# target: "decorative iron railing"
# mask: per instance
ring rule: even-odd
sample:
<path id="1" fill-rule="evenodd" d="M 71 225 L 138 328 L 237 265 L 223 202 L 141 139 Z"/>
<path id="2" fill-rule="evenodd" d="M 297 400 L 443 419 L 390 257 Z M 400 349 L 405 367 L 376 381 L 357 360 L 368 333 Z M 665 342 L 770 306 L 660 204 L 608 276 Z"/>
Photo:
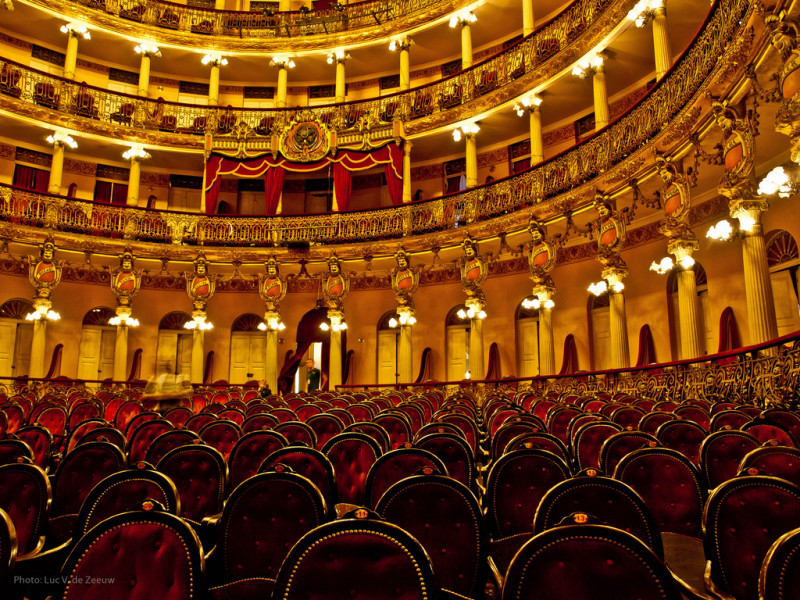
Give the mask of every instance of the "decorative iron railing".
<path id="1" fill-rule="evenodd" d="M 520 174 L 457 194 L 401 206 L 364 211 L 313 215 L 265 217 L 200 215 L 193 213 L 158 211 L 92 203 L 0 186 L 0 218 L 23 224 L 104 236 L 125 237 L 151 241 L 226 246 L 279 246 L 297 242 L 336 244 L 404 237 L 446 230 L 509 213 L 536 204 L 582 185 L 621 162 L 663 130 L 681 109 L 687 106 L 711 73 L 753 7 L 747 0 L 722 0 L 715 5 L 703 29 L 673 69 L 632 109 L 609 126 L 577 146 Z"/>
<path id="2" fill-rule="evenodd" d="M 49 74 L 3 58 L 0 62 L 0 105 L 38 119 L 94 131 L 100 123 L 136 133 L 159 132 L 170 135 L 160 137 L 159 141 L 182 146 L 203 147 L 203 136 L 208 133 L 214 138 L 231 136 L 237 124 L 244 123 L 251 132 L 247 142 L 259 150 L 269 151 L 269 135 L 291 121 L 299 108 L 252 109 L 195 105 L 145 98 L 107 90 Z M 567 47 L 612 6 L 625 9 L 634 0 L 576 0 L 555 19 L 514 45 L 470 68 L 433 83 L 379 98 L 313 107 L 320 121 L 339 131 L 400 119 L 407 123 L 454 108 L 499 89 L 532 72 Z"/>
<path id="3" fill-rule="evenodd" d="M 442 389 L 448 393 L 467 391 L 481 395 L 493 390 L 528 390 L 538 395 L 555 394 L 566 402 L 579 396 L 602 394 L 622 394 L 659 400 L 684 400 L 696 398 L 714 401 L 719 400 L 759 405 L 763 407 L 796 405 L 800 398 L 800 332 L 796 332 L 762 344 L 692 359 L 633 368 L 524 378 L 446 382 L 427 382 L 397 386 L 391 385 L 357 384 L 336 386 L 337 390 L 341 392 L 400 387 L 413 390 Z"/>

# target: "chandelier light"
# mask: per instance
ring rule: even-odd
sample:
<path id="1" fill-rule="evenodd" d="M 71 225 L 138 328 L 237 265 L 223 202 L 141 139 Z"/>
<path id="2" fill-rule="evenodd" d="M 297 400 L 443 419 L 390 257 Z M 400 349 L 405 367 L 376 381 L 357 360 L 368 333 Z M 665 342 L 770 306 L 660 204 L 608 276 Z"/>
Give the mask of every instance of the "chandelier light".
<path id="1" fill-rule="evenodd" d="M 524 112 L 532 107 L 539 107 L 542 103 L 542 97 L 535 93 L 529 95 L 523 96 L 518 103 L 515 103 L 512 108 L 520 118 L 521 117 L 526 113 Z"/>
<path id="2" fill-rule="evenodd" d="M 466 319 L 472 319 L 476 318 L 482 320 L 488 316 L 486 312 L 482 309 L 478 311 L 471 307 L 466 310 L 462 308 L 456 313 L 459 318 L 463 320 Z"/>
<path id="3" fill-rule="evenodd" d="M 141 147 L 133 146 L 126 150 L 122 155 L 124 159 L 129 160 L 145 160 L 151 158 L 151 155 Z"/>
<path id="4" fill-rule="evenodd" d="M 201 61 L 204 66 L 210 64 L 213 66 L 224 66 L 228 64 L 228 60 L 219 53 L 217 52 L 212 52 L 204 55 Z"/>
<path id="5" fill-rule="evenodd" d="M 203 318 L 196 318 L 186 322 L 183 327 L 188 330 L 194 330 L 205 331 L 210 330 L 214 328 L 213 324 Z"/>
<path id="6" fill-rule="evenodd" d="M 60 131 L 57 131 L 47 137 L 46 140 L 49 143 L 55 145 L 67 146 L 72 149 L 76 149 L 78 145 L 76 141 L 68 134 Z"/>
<path id="7" fill-rule="evenodd" d="M 466 123 L 458 127 L 453 130 L 453 137 L 454 141 L 458 142 L 464 137 L 473 136 L 479 132 L 480 128 L 477 123 L 471 122 L 473 123 Z"/>
<path id="8" fill-rule="evenodd" d="M 464 10 L 451 16 L 449 23 L 450 28 L 454 28 L 460 25 L 465 25 L 476 22 L 477 18 L 472 11 Z"/>
<path id="9" fill-rule="evenodd" d="M 287 328 L 286 327 L 285 324 L 281 321 L 279 317 L 271 317 L 262 322 L 256 327 L 262 331 L 281 331 Z"/>
<path id="10" fill-rule="evenodd" d="M 343 49 L 337 49 L 331 51 L 327 53 L 327 64 L 333 64 L 334 61 L 339 62 L 347 60 L 351 58 L 349 53 Z"/>
<path id="11" fill-rule="evenodd" d="M 60 27 L 61 32 L 76 36 L 82 36 L 86 40 L 91 40 L 91 35 L 86 25 L 82 23 L 74 22 L 70 22 Z"/>
<path id="12" fill-rule="evenodd" d="M 130 316 L 123 315 L 113 317 L 108 321 L 109 325 L 115 326 L 120 325 L 124 325 L 130 327 L 139 327 L 139 320 Z"/>
<path id="13" fill-rule="evenodd" d="M 269 64 L 271 66 L 276 66 L 280 68 L 293 69 L 296 65 L 292 58 L 285 55 L 274 55 Z"/>
<path id="14" fill-rule="evenodd" d="M 647 23 L 648 19 L 652 17 L 657 9 L 664 7 L 664 0 L 639 0 L 635 6 L 630 10 L 627 16 L 628 20 L 633 21 L 637 28 L 642 28 Z"/>
<path id="15" fill-rule="evenodd" d="M 45 307 L 40 307 L 40 308 L 30 313 L 26 314 L 25 319 L 28 321 L 38 321 L 42 320 L 57 321 L 61 318 L 59 313 Z"/>
<path id="16" fill-rule="evenodd" d="M 604 279 L 599 282 L 589 284 L 588 291 L 596 296 L 600 296 L 608 291 L 608 284 Z"/>
<path id="17" fill-rule="evenodd" d="M 658 262 L 653 261 L 650 266 L 650 270 L 655 272 L 659 274 L 664 274 L 668 272 L 674 268 L 674 263 L 671 257 L 664 257 Z"/>
<path id="18" fill-rule="evenodd" d="M 792 182 L 781 165 L 771 170 L 759 183 L 758 192 L 759 195 L 772 195 L 776 194 L 782 198 L 786 198 L 792 195 Z"/>
<path id="19" fill-rule="evenodd" d="M 572 75 L 583 79 L 590 75 L 595 73 L 604 64 L 604 57 L 602 52 L 594 52 L 583 57 L 575 66 L 572 71 Z"/>
<path id="20" fill-rule="evenodd" d="M 134 47 L 134 51 L 138 54 L 149 56 L 161 57 L 161 52 L 158 46 L 150 42 L 141 42 L 136 46 Z"/>
<path id="21" fill-rule="evenodd" d="M 731 239 L 733 235 L 733 228 L 730 222 L 726 220 L 722 220 L 710 227 L 705 237 L 715 240 L 725 241 Z"/>

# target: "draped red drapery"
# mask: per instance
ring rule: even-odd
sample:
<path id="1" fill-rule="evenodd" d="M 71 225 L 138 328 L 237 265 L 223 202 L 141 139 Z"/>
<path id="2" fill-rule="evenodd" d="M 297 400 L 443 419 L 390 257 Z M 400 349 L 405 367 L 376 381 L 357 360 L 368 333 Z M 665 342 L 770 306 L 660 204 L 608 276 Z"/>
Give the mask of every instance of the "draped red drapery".
<path id="1" fill-rule="evenodd" d="M 248 178 L 264 177 L 266 201 L 265 214 L 275 214 L 286 171 L 299 172 L 308 172 L 321 169 L 333 162 L 334 182 L 339 210 L 347 210 L 352 186 L 351 171 L 367 170 L 379 165 L 386 165 L 385 170 L 389 191 L 393 204 L 400 204 L 402 200 L 402 147 L 392 143 L 368 152 L 340 150 L 334 155 L 330 155 L 311 163 L 293 162 L 281 156 L 275 158 L 271 155 L 267 155 L 245 159 L 235 159 L 212 153 L 207 162 L 205 170 L 205 186 L 206 214 L 212 214 L 216 212 L 221 184 L 222 175 L 235 175 Z"/>

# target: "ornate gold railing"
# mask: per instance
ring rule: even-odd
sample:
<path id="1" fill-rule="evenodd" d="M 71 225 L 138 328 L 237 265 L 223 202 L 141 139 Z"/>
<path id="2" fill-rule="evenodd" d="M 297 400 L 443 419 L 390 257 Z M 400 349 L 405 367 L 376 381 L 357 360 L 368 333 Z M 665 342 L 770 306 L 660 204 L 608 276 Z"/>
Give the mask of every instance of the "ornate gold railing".
<path id="1" fill-rule="evenodd" d="M 539 395 L 555 392 L 563 397 L 618 393 L 661 400 L 682 400 L 698 398 L 713 401 L 727 401 L 758 405 L 762 407 L 795 405 L 800 398 L 800 332 L 796 332 L 763 344 L 688 360 L 624 369 L 530 378 L 447 382 L 429 382 L 399 386 L 408 389 L 442 389 L 448 393 L 468 391 L 481 395 L 493 390 L 529 390 Z M 367 384 L 336 385 L 339 392 L 349 392 L 398 386 Z"/>
<path id="2" fill-rule="evenodd" d="M 398 207 L 355 212 L 316 215 L 261 217 L 213 216 L 112 206 L 57 197 L 0 186 L 0 217 L 18 223 L 106 236 L 114 235 L 146 240 L 207 245 L 273 246 L 296 242 L 332 244 L 403 237 L 450 229 L 505 214 L 543 201 L 586 183 L 602 172 L 607 171 L 661 132 L 680 110 L 691 102 L 747 19 L 752 6 L 747 0 L 721 0 L 715 4 L 702 30 L 676 65 L 636 106 L 608 127 L 574 148 L 523 173 L 457 194 Z"/>
<path id="3" fill-rule="evenodd" d="M 254 109 L 209 107 L 142 98 L 79 83 L 39 71 L 4 58 L 0 63 L 0 105 L 35 118 L 96 131 L 103 124 L 130 130 L 135 135 L 143 132 L 166 133 L 159 142 L 178 139 L 175 145 L 201 148 L 203 144 L 202 136 L 207 133 L 217 137 L 229 135 L 236 124 L 245 123 L 253 133 L 250 139 L 256 148 L 270 150 L 258 136 L 266 137 L 292 120 L 298 109 Z M 516 44 L 468 69 L 436 82 L 384 97 L 312 108 L 321 121 L 338 130 L 397 119 L 409 122 L 452 109 L 509 84 L 540 67 L 576 39 L 611 6 L 633 4 L 633 0 L 577 0 L 556 18 Z M 2 102 L 7 97 L 29 104 L 21 107 L 19 102 Z M 76 117 L 81 119 L 80 125 L 73 122 Z M 58 114 L 48 117 L 49 110 Z"/>

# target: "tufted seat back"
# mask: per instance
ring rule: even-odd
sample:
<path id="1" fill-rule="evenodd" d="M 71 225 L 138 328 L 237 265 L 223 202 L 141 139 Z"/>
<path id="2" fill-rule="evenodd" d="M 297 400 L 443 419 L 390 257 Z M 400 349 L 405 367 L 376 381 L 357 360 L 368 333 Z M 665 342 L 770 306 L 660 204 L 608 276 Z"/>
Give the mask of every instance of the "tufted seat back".
<path id="1" fill-rule="evenodd" d="M 261 472 L 273 470 L 276 465 L 282 464 L 289 468 L 295 473 L 303 476 L 313 483 L 321 493 L 329 509 L 333 509 L 337 501 L 337 492 L 335 476 L 333 467 L 327 457 L 319 451 L 311 448 L 296 446 L 288 446 L 274 452 L 264 461 L 259 470 Z"/>
<path id="2" fill-rule="evenodd" d="M 694 537 L 700 537 L 703 507 L 706 499 L 706 494 L 695 466 L 679 452 L 664 448 L 646 448 L 634 452 L 621 459 L 614 473 L 614 478 L 626 483 L 642 497 L 654 518 L 659 530 L 666 532 L 672 532 Z"/>
<path id="3" fill-rule="evenodd" d="M 164 474 L 144 468 L 138 468 L 117 472 L 105 478 L 92 489 L 84 501 L 75 524 L 74 534 L 76 539 L 82 536 L 98 523 L 108 518 L 131 510 L 146 500 L 153 500 L 159 503 L 166 511 L 177 515 L 180 510 L 180 502 L 175 484 Z"/>
<path id="4" fill-rule="evenodd" d="M 202 428 L 209 424 L 217 421 L 216 415 L 210 412 L 202 412 L 191 417 L 186 421 L 185 426 L 188 429 L 195 432 L 199 432 Z"/>
<path id="5" fill-rule="evenodd" d="M 411 427 L 412 433 L 416 433 L 422 426 L 426 424 L 425 419 L 425 411 L 413 402 L 403 402 L 396 407 L 396 410 L 404 414 L 408 417 Z"/>
<path id="6" fill-rule="evenodd" d="M 759 441 L 751 435 L 746 432 L 731 430 L 714 432 L 704 439 L 701 445 L 701 469 L 708 489 L 713 489 L 718 485 L 736 476 L 739 470 L 739 465 L 743 457 L 760 446 Z"/>
<path id="7" fill-rule="evenodd" d="M 19 405 L 10 403 L 6 403 L 2 408 L 2 410 L 6 416 L 8 424 L 7 427 L 7 434 L 15 434 L 24 424 L 25 420 L 25 416 L 24 409 Z"/>
<path id="8" fill-rule="evenodd" d="M 571 473 L 566 463 L 556 455 L 546 451 L 537 449 L 524 449 L 507 453 L 494 462 L 489 472 L 485 499 L 487 524 L 494 540 L 532 531 L 532 525 L 537 506 L 547 491 L 560 482 L 570 477 Z"/>
<path id="9" fill-rule="evenodd" d="M 569 452 L 564 444 L 552 434 L 541 432 L 530 432 L 519 435 L 509 442 L 506 448 L 506 453 L 516 450 L 525 449 L 539 449 L 551 452 L 569 464 Z"/>
<path id="10" fill-rule="evenodd" d="M 164 414 L 164 419 L 172 423 L 175 427 L 182 426 L 194 415 L 191 409 L 184 406 L 180 406 L 171 409 Z"/>
<path id="11" fill-rule="evenodd" d="M 800 416 L 795 412 L 788 410 L 775 408 L 763 412 L 763 417 L 782 427 L 789 432 L 795 441 L 800 440 Z"/>
<path id="12" fill-rule="evenodd" d="M 19 457 L 24 457 L 28 459 L 32 462 L 34 457 L 32 449 L 26 443 L 21 440 L 15 439 L 4 439 L 0 441 L 0 466 L 7 464 L 17 463 Z"/>
<path id="13" fill-rule="evenodd" d="M 224 459 L 219 451 L 209 446 L 194 444 L 194 445 L 178 447 L 168 452 L 159 462 L 157 466 L 158 471 L 169 477 L 176 486 L 180 499 L 181 511 L 179 515 L 191 521 L 200 522 L 204 517 L 221 512 L 226 493 L 228 470 Z"/>
<path id="14" fill-rule="evenodd" d="M 316 405 L 312 404 L 304 404 L 296 409 L 295 413 L 298 420 L 303 422 L 307 422 L 309 418 L 322 412 L 322 408 Z"/>
<path id="15" fill-rule="evenodd" d="M 92 431 L 101 427 L 106 427 L 107 423 L 99 418 L 97 419 L 91 419 L 83 421 L 70 432 L 65 450 L 67 453 L 73 450 L 80 442 L 85 435 Z"/>
<path id="16" fill-rule="evenodd" d="M 740 464 L 740 469 L 745 471 L 750 468 L 756 468 L 760 474 L 776 477 L 787 480 L 796 485 L 800 486 L 800 450 L 783 446 L 775 445 L 756 448 L 743 457 Z"/>
<path id="17" fill-rule="evenodd" d="M 579 598 L 583 600 L 604 600 L 612 597 L 616 600 L 679 600 L 681 596 L 663 562 L 637 538 L 623 531 L 603 525 L 569 525 L 544 531 L 527 542 L 515 556 L 507 572 L 503 595 L 503 599 L 520 598 L 543 600 L 555 598 Z"/>
<path id="18" fill-rule="evenodd" d="M 113 427 L 107 427 L 101 426 L 87 432 L 81 439 L 78 445 L 95 441 L 107 441 L 115 445 L 119 448 L 124 451 L 126 444 L 125 436 L 120 431 Z"/>
<path id="19" fill-rule="evenodd" d="M 584 424 L 575 432 L 572 442 L 572 455 L 575 462 L 576 471 L 587 468 L 598 469 L 601 449 L 604 442 L 613 435 L 623 429 L 618 424 L 606 421 L 597 421 Z"/>
<path id="20" fill-rule="evenodd" d="M 305 423 L 300 421 L 286 421 L 275 426 L 273 430 L 281 434 L 287 439 L 290 444 L 298 442 L 302 443 L 314 449 L 317 444 L 316 435 L 311 427 Z"/>
<path id="21" fill-rule="evenodd" d="M 317 437 L 317 449 L 321 448 L 332 437 L 342 432 L 344 425 L 338 417 L 327 413 L 322 413 L 311 416 L 306 420 L 306 424 L 313 429 Z"/>
<path id="22" fill-rule="evenodd" d="M 514 438 L 524 433 L 543 431 L 543 429 L 529 422 L 523 420 L 519 417 L 513 417 L 505 421 L 505 422 L 491 437 L 491 453 L 492 459 L 495 459 L 504 453 L 507 445 Z"/>
<path id="23" fill-rule="evenodd" d="M 611 420 L 624 428 L 631 428 L 636 429 L 641 418 L 645 413 L 642 409 L 634 406 L 623 406 L 616 408 L 610 416 Z"/>
<path id="24" fill-rule="evenodd" d="M 203 427 L 199 432 L 199 434 L 204 443 L 220 451 L 223 456 L 227 460 L 232 450 L 242 435 L 242 430 L 237 424 L 231 421 L 216 421 Z"/>
<path id="25" fill-rule="evenodd" d="M 419 475 L 402 480 L 391 487 L 381 498 L 375 511 L 388 521 L 397 525 L 409 533 L 421 543 L 432 560 L 435 572 L 442 588 L 470 598 L 480 597 L 486 577 L 485 567 L 488 551 L 488 538 L 481 510 L 474 496 L 466 486 L 450 478 L 437 475 Z"/>
<path id="26" fill-rule="evenodd" d="M 475 461 L 469 446 L 461 435 L 452 433 L 432 433 L 418 439 L 415 445 L 419 448 L 430 452 L 439 458 L 444 464 L 450 477 L 463 484 L 475 493 L 477 489 Z"/>
<path id="27" fill-rule="evenodd" d="M 600 468 L 603 473 L 607 475 L 612 475 L 617 464 L 622 457 L 633 451 L 646 447 L 653 447 L 659 445 L 658 441 L 654 436 L 638 431 L 621 431 L 608 438 L 602 445 L 600 455 Z"/>
<path id="28" fill-rule="evenodd" d="M 271 429 L 273 426 L 278 424 L 277 418 L 269 414 L 263 413 L 251 413 L 245 420 L 242 426 L 243 433 L 248 433 L 264 429 Z"/>
<path id="29" fill-rule="evenodd" d="M 371 421 L 374 416 L 375 416 L 372 410 L 367 406 L 363 404 L 354 404 L 349 406 L 345 409 L 352 415 L 354 422 L 360 422 Z"/>
<path id="30" fill-rule="evenodd" d="M 275 417 L 279 423 L 296 420 L 296 416 L 294 412 L 288 408 L 278 407 L 270 410 L 268 414 L 269 414 Z"/>
<path id="31" fill-rule="evenodd" d="M 752 421 L 743 425 L 741 429 L 751 434 L 763 444 L 774 440 L 780 445 L 790 447 L 797 447 L 796 441 L 786 429 L 774 422 L 764 419 L 757 418 Z"/>
<path id="32" fill-rule="evenodd" d="M 115 413 L 114 420 L 114 424 L 117 429 L 124 432 L 127 426 L 132 419 L 143 411 L 143 406 L 136 400 L 129 400 L 125 401 L 122 401 Z M 106 415 L 108 419 L 108 410 L 107 408 Z"/>
<path id="33" fill-rule="evenodd" d="M 430 452 L 417 448 L 402 448 L 386 453 L 379 457 L 369 470 L 365 486 L 365 502 L 368 507 L 375 507 L 383 493 L 399 481 L 417 474 L 427 467 L 443 475 L 448 475 L 445 465 L 440 459 Z"/>
<path id="34" fill-rule="evenodd" d="M 19 463 L 0 466 L 0 508 L 8 514 L 16 531 L 19 556 L 34 554 L 40 550 L 44 542 L 51 502 L 51 488 L 49 480 L 43 470 L 35 465 Z"/>
<path id="35" fill-rule="evenodd" d="M 388 434 L 384 428 L 380 425 L 371 421 L 357 421 L 344 428 L 343 432 L 357 432 L 365 434 L 374 440 L 379 446 L 382 453 L 389 451 L 391 442 Z"/>
<path id="36" fill-rule="evenodd" d="M 390 449 L 394 450 L 402 447 L 407 443 L 411 442 L 411 428 L 408 421 L 398 415 L 392 414 L 385 414 L 376 416 L 373 422 L 383 427 L 389 436 L 390 444 Z"/>
<path id="37" fill-rule="evenodd" d="M 752 420 L 752 418 L 744 413 L 737 410 L 726 410 L 714 414 L 710 420 L 709 431 L 714 432 L 719 431 L 726 427 L 726 426 L 734 430 L 739 429 L 744 425 Z"/>
<path id="38" fill-rule="evenodd" d="M 439 421 L 454 425 L 461 430 L 473 451 L 473 455 L 477 455 L 479 436 L 477 426 L 474 420 L 463 414 L 456 412 L 450 412 L 434 418 Z"/>
<path id="39" fill-rule="evenodd" d="M 154 440 L 162 434 L 172 430 L 174 425 L 163 419 L 155 419 L 139 424 L 130 436 L 127 450 L 128 454 L 129 464 L 133 465 L 145 459 L 145 457 Z"/>
<path id="40" fill-rule="evenodd" d="M 275 589 L 283 600 L 335 600 L 349 598 L 356 600 L 421 600 L 438 597 L 438 590 L 430 560 L 419 542 L 397 526 L 382 521 L 363 519 L 342 519 L 319 526 L 307 534 L 297 543 L 285 560 L 276 580 Z"/>
<path id="41" fill-rule="evenodd" d="M 656 436 L 664 447 L 670 448 L 678 451 L 689 459 L 694 465 L 699 465 L 700 461 L 700 447 L 707 434 L 706 430 L 699 425 L 691 421 L 685 420 L 677 420 L 663 423 L 656 432 Z"/>
<path id="42" fill-rule="evenodd" d="M 96 401 L 80 401 L 72 407 L 69 414 L 68 425 L 68 429 L 71 431 L 75 429 L 79 424 L 85 421 L 101 417 L 101 411 Z"/>
<path id="43" fill-rule="evenodd" d="M 800 529 L 796 529 L 781 536 L 771 547 L 764 561 L 759 577 L 759 597 L 763 600 L 790 600 L 800 597 Z"/>
<path id="44" fill-rule="evenodd" d="M 274 431 L 258 431 L 250 432 L 242 436 L 232 450 L 228 460 L 231 487 L 234 488 L 251 476 L 257 473 L 262 463 L 274 452 L 289 444 L 284 436 Z"/>
<path id="45" fill-rule="evenodd" d="M 701 426 L 704 430 L 708 431 L 710 426 L 710 416 L 709 412 L 698 406 L 688 405 L 684 405 L 675 409 L 674 414 L 682 419 L 685 419 L 693 422 Z"/>
<path id="46" fill-rule="evenodd" d="M 655 435 L 659 427 L 663 424 L 669 421 L 675 420 L 675 416 L 671 412 L 661 411 L 653 411 L 645 414 L 641 419 L 638 425 L 638 429 L 651 435 Z"/>
<path id="47" fill-rule="evenodd" d="M 308 479 L 295 473 L 285 472 L 268 472 L 255 475 L 242 484 L 233 492 L 226 503 L 219 522 L 217 546 L 219 550 L 226 581 L 235 581 L 255 577 L 274 579 L 284 559 L 296 542 L 305 534 L 325 522 L 327 513 L 326 503 L 318 489 Z"/>
<path id="48" fill-rule="evenodd" d="M 35 465 L 47 470 L 53 443 L 53 436 L 47 429 L 41 426 L 28 426 L 20 429 L 16 434 L 19 439 L 23 441 L 30 447 L 33 452 Z"/>
<path id="49" fill-rule="evenodd" d="M 371 437 L 359 432 L 345 432 L 330 439 L 322 451 L 328 458 L 333 466 L 336 480 L 338 502 L 358 505 L 363 504 L 366 479 L 369 470 L 382 453 L 380 447 Z"/>
<path id="50" fill-rule="evenodd" d="M 65 434 L 67 422 L 67 414 L 64 408 L 57 406 L 50 406 L 41 411 L 36 418 L 36 424 L 43 426 L 54 436 L 62 436 Z"/>
<path id="51" fill-rule="evenodd" d="M 106 477 L 125 468 L 125 456 L 118 447 L 108 442 L 89 442 L 78 446 L 64 457 L 55 474 L 53 482 L 53 495 L 52 512 L 53 516 L 68 515 L 75 515 L 79 512 L 84 500 L 92 489 Z"/>
<path id="52" fill-rule="evenodd" d="M 243 411 L 239 409 L 229 407 L 224 410 L 219 412 L 218 415 L 219 419 L 224 420 L 229 420 L 235 423 L 241 427 L 243 424 L 245 419 L 245 415 Z M 237 401 L 231 401 L 232 403 Z"/>
<path id="53" fill-rule="evenodd" d="M 199 434 L 187 429 L 167 431 L 155 438 L 150 446 L 147 450 L 144 460 L 151 465 L 155 465 L 171 450 L 175 448 L 200 442 Z"/>
<path id="54" fill-rule="evenodd" d="M 62 579 L 67 581 L 62 597 L 66 600 L 94 599 L 151 598 L 163 600 L 187 600 L 196 596 L 205 588 L 204 579 L 205 567 L 199 540 L 188 525 L 173 515 L 154 511 L 135 511 L 115 516 L 102 523 L 81 539 L 71 552 L 61 571 Z"/>
<path id="55" fill-rule="evenodd" d="M 663 557 L 663 548 L 660 533 L 647 507 L 641 497 L 628 485 L 620 481 L 600 476 L 584 476 L 575 477 L 555 485 L 542 499 L 537 509 L 533 523 L 534 534 L 557 526 L 567 517 L 574 513 L 585 513 L 594 517 L 601 523 L 627 532 L 643 542 L 659 557 Z"/>
<path id="56" fill-rule="evenodd" d="M 548 416 L 547 425 L 547 429 L 549 433 L 555 436 L 563 443 L 567 444 L 568 427 L 571 420 L 583 412 L 579 409 L 571 405 L 552 410 Z"/>
<path id="57" fill-rule="evenodd" d="M 784 534 L 800 526 L 800 488 L 782 479 L 763 476 L 745 476 L 730 480 L 717 487 L 709 498 L 704 511 L 704 527 L 706 538 L 705 554 L 711 565 L 711 577 L 716 585 L 739 600 L 758 600 L 757 583 L 761 564 L 771 545 Z"/>

